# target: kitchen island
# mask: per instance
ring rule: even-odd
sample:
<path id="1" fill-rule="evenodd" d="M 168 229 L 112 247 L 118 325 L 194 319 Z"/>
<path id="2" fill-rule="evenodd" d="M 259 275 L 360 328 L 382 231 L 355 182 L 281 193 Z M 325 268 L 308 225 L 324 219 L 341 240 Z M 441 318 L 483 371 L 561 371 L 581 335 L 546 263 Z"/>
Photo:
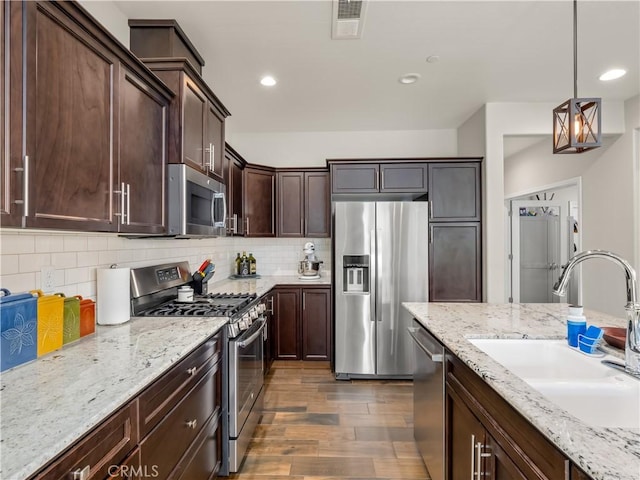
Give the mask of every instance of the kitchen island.
<path id="1" fill-rule="evenodd" d="M 567 304 L 499 304 L 405 303 L 404 305 L 422 325 L 438 338 L 443 345 L 476 373 L 494 390 L 573 462 L 596 480 L 638 480 L 640 476 L 640 429 L 606 428 L 589 425 L 566 412 L 534 389 L 521 379 L 469 342 L 471 338 L 510 338 L 553 339 L 566 338 L 565 322 L 567 311 Z M 625 326 L 625 320 L 586 310 L 587 323 L 601 326 Z M 622 357 L 621 352 L 607 349 L 608 353 Z"/>

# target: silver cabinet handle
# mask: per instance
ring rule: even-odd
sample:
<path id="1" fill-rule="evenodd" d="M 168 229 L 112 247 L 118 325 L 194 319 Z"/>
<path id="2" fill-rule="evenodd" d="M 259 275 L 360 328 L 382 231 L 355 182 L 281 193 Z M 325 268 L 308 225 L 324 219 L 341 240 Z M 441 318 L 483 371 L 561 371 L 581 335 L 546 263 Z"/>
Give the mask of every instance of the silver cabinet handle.
<path id="1" fill-rule="evenodd" d="M 482 466 L 481 457 L 482 443 L 478 442 L 477 442 L 475 446 L 476 460 L 477 475 L 478 479 L 480 479 L 482 475 Z"/>
<path id="2" fill-rule="evenodd" d="M 471 436 L 471 450 L 470 448 L 471 456 L 471 465 L 470 480 L 475 480 L 476 474 L 477 474 L 476 470 L 475 459 L 476 461 L 475 452 L 475 436 L 473 433 Z"/>
<path id="3" fill-rule="evenodd" d="M 273 296 L 268 299 L 268 302 L 270 305 L 268 309 L 268 312 L 271 314 L 275 313 L 274 312 L 274 300 Z"/>
<path id="4" fill-rule="evenodd" d="M 19 205 L 23 205 L 23 209 L 22 216 L 25 217 L 29 216 L 29 195 L 28 197 L 29 189 L 29 156 L 25 154 L 23 165 L 23 167 L 19 167 L 13 168 L 15 172 L 23 172 L 23 198 L 20 200 L 15 200 L 12 202 Z"/>
<path id="5" fill-rule="evenodd" d="M 127 220 L 127 225 L 130 225 L 130 215 L 131 217 L 130 208 L 130 184 L 126 184 L 126 188 L 127 206 L 127 216 L 126 214 Z"/>
<path id="6" fill-rule="evenodd" d="M 197 419 L 193 419 L 186 422 L 186 426 L 189 428 L 194 429 L 197 427 Z"/>
<path id="7" fill-rule="evenodd" d="M 188 369 L 186 371 L 189 376 L 191 376 L 195 375 L 196 371 L 197 371 L 197 367 L 192 367 Z"/>
<path id="8" fill-rule="evenodd" d="M 380 172 L 378 171 L 376 171 L 375 180 L 375 184 L 374 188 L 375 190 L 379 190 L 379 178 Z"/>
<path id="9" fill-rule="evenodd" d="M 302 293 L 303 302 L 303 306 L 302 307 L 304 311 L 306 308 L 306 293 L 304 290 Z"/>
<path id="10" fill-rule="evenodd" d="M 205 168 L 210 169 L 208 170 L 213 171 L 214 159 L 213 161 L 214 153 L 214 145 L 211 143 L 209 143 L 209 148 L 205 149 L 208 153 L 209 157 L 208 162 L 204 164 Z"/>
<path id="11" fill-rule="evenodd" d="M 238 216 L 239 215 L 235 214 L 233 216 L 233 228 L 232 232 L 233 234 L 237 234 L 238 232 L 238 227 L 237 229 L 238 221 Z"/>
<path id="12" fill-rule="evenodd" d="M 381 182 L 381 188 L 379 189 L 383 190 L 385 189 L 384 172 L 385 171 L 381 168 L 380 172 Z"/>
<path id="13" fill-rule="evenodd" d="M 88 465 L 83 468 L 79 468 L 71 472 L 70 471 L 70 476 L 71 480 L 86 480 L 89 478 L 90 474 L 90 465 Z"/>
<path id="14" fill-rule="evenodd" d="M 114 214 L 120 218 L 120 224 L 122 225 L 126 224 L 126 220 L 125 201 L 126 189 L 125 184 L 123 181 L 120 186 L 120 190 L 115 190 L 114 194 L 115 193 L 120 194 L 120 212 Z"/>
<path id="15" fill-rule="evenodd" d="M 247 214 L 246 221 L 246 232 L 245 232 L 247 236 L 248 236 L 250 232 L 249 225 L 249 217 Z"/>

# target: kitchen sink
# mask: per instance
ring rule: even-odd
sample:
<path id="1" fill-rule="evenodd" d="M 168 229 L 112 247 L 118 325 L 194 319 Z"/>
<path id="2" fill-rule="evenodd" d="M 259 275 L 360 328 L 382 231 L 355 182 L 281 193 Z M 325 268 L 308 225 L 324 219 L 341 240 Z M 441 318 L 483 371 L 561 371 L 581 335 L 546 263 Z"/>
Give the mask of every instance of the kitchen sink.
<path id="1" fill-rule="evenodd" d="M 554 403 L 576 417 L 588 424 L 598 426 L 640 429 L 640 380 L 601 363 L 604 357 L 595 357 L 589 356 L 569 347 L 565 340 L 500 339 L 469 339 L 471 343 L 530 385 Z"/>

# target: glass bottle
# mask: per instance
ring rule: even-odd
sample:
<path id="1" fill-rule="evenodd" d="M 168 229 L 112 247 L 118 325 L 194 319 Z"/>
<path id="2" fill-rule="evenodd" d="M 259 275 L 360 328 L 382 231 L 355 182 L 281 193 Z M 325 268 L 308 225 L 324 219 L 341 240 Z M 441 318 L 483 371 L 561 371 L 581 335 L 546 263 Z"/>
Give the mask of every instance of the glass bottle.
<path id="1" fill-rule="evenodd" d="M 235 270 L 236 275 L 240 275 L 241 273 L 241 257 L 239 251 L 235 260 L 236 267 L 235 268 L 236 272 Z"/>
<path id="2" fill-rule="evenodd" d="M 250 275 L 255 275 L 257 270 L 257 263 L 255 257 L 251 254 L 253 253 L 249 253 L 249 258 L 248 256 L 249 264 Z"/>
<path id="3" fill-rule="evenodd" d="M 241 270 L 240 275 L 248 275 L 249 273 L 249 261 L 245 251 L 244 250 L 241 259 Z"/>

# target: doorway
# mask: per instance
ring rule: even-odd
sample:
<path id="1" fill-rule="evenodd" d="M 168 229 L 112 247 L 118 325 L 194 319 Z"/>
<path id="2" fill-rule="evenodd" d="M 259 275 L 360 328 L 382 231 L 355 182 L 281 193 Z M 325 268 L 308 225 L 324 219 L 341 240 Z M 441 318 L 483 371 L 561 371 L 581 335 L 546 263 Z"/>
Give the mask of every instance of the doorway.
<path id="1" fill-rule="evenodd" d="M 579 202 L 580 194 L 580 178 L 558 184 L 544 187 L 539 190 L 519 194 L 506 200 L 505 204 L 509 215 L 508 220 L 509 267 L 508 271 L 510 292 L 508 301 L 516 303 L 550 303 L 565 302 L 579 304 L 581 299 L 581 277 L 579 268 L 572 276 L 566 298 L 558 297 L 552 294 L 553 286 L 561 274 L 562 267 L 576 252 L 580 251 L 580 239 L 581 235 Z"/>
<path id="2" fill-rule="evenodd" d="M 513 200 L 511 205 L 512 255 L 513 303 L 558 303 L 560 298 L 552 294 L 553 286 L 559 274 L 561 262 L 560 253 L 560 218 L 562 218 L 562 209 L 560 205 L 551 201 Z"/>

